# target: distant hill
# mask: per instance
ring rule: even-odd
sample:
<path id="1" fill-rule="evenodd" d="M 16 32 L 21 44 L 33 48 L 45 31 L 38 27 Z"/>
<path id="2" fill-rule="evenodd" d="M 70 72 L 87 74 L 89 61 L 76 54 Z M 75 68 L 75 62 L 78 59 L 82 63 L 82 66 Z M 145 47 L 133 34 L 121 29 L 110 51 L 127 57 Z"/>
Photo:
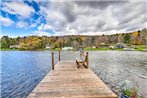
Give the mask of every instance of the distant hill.
<path id="1" fill-rule="evenodd" d="M 99 35 L 94 36 L 82 35 L 74 35 L 56 36 L 49 36 L 51 37 L 45 36 L 41 36 L 43 37 L 37 36 L 29 36 L 13 38 L 8 38 L 10 37 L 6 36 L 1 37 L 1 48 L 4 49 L 10 48 L 10 46 L 13 47 L 18 46 L 15 48 L 18 48 L 24 50 L 32 50 L 43 49 L 47 46 L 48 46 L 54 49 L 55 48 L 60 48 L 66 46 L 71 46 L 75 48 L 77 48 L 79 46 L 91 47 L 93 46 L 98 47 L 101 43 L 110 44 L 108 45 L 119 43 L 124 43 L 130 45 L 147 45 L 147 29 L 142 29 L 144 30 L 140 30 L 128 33 L 124 33 L 109 35 L 105 35 L 97 36 Z"/>

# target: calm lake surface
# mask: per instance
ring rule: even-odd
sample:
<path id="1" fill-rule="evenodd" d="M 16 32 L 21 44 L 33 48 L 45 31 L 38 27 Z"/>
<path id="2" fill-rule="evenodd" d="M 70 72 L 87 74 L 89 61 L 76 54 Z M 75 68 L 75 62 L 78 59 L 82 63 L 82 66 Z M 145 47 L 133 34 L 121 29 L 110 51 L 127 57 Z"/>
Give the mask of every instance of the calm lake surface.
<path id="1" fill-rule="evenodd" d="M 33 89 L 42 79 L 51 69 L 51 51 L 1 51 L 1 94 L 2 98 L 26 98 L 28 95 Z M 142 95 L 147 98 L 147 52 L 131 51 L 90 51 L 89 54 L 89 61 L 90 67 L 95 73 L 100 78 L 107 84 L 109 88 L 111 88 L 114 92 L 119 93 L 120 91 L 120 83 L 125 80 L 127 80 L 131 81 L 137 85 L 139 90 L 139 94 Z M 62 51 L 61 54 L 61 60 L 75 60 L 75 58 L 79 57 L 79 52 L 77 51 Z M 55 62 L 57 62 L 58 52 L 55 52 L 55 58 L 56 58 Z"/>

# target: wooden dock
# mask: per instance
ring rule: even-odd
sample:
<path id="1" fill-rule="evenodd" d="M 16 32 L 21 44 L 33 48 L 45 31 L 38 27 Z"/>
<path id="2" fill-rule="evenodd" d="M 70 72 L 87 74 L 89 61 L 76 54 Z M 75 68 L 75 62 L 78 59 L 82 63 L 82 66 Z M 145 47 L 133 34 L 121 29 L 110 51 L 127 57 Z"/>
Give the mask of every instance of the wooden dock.
<path id="1" fill-rule="evenodd" d="M 51 70 L 36 87 L 29 95 L 28 98 L 66 98 L 117 98 L 117 95 L 112 92 L 90 69 L 88 69 L 82 66 L 78 69 L 75 61 L 60 61 L 54 66 L 54 70 Z"/>

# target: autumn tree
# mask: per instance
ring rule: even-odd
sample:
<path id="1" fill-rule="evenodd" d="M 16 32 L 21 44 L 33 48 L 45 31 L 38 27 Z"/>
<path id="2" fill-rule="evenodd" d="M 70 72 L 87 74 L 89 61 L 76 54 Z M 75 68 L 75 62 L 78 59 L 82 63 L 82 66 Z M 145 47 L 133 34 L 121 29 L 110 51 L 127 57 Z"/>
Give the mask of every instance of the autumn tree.
<path id="1" fill-rule="evenodd" d="M 75 40 L 76 41 L 77 41 L 79 45 L 82 45 L 82 39 L 80 37 L 76 37 Z"/>
<path id="2" fill-rule="evenodd" d="M 142 39 L 143 44 L 146 44 L 147 46 L 147 29 L 144 29 L 141 31 Z"/>
<path id="3" fill-rule="evenodd" d="M 86 40 L 87 40 L 85 36 L 81 36 L 80 38 L 82 42 L 81 45 L 86 46 Z"/>
<path id="4" fill-rule="evenodd" d="M 73 48 L 78 49 L 80 44 L 78 41 L 74 40 L 72 43 L 72 47 L 75 47 Z"/>
<path id="5" fill-rule="evenodd" d="M 53 48 L 60 48 L 64 47 L 64 39 L 62 38 L 58 38 L 58 40 L 54 42 Z"/>
<path id="6" fill-rule="evenodd" d="M 44 45 L 42 40 L 38 37 L 32 36 L 25 38 L 25 40 L 21 41 L 19 45 L 20 45 L 20 49 L 25 50 L 35 50 L 45 48 L 45 45 Z"/>

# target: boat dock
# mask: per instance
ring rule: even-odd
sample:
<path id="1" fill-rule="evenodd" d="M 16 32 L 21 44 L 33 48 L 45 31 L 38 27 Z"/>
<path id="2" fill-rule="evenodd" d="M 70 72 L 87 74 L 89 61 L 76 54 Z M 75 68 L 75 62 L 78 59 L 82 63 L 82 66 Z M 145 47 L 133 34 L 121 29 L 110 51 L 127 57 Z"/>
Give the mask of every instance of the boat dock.
<path id="1" fill-rule="evenodd" d="M 86 68 L 83 66 L 81 65 L 78 69 L 76 61 L 60 61 L 60 52 L 59 55 L 59 61 L 55 66 L 54 63 L 54 55 L 52 52 L 52 69 L 42 80 L 34 89 L 29 95 L 28 98 L 67 98 L 118 98 L 116 94 L 115 94 L 107 87 L 105 83 L 96 76 L 88 67 Z"/>

